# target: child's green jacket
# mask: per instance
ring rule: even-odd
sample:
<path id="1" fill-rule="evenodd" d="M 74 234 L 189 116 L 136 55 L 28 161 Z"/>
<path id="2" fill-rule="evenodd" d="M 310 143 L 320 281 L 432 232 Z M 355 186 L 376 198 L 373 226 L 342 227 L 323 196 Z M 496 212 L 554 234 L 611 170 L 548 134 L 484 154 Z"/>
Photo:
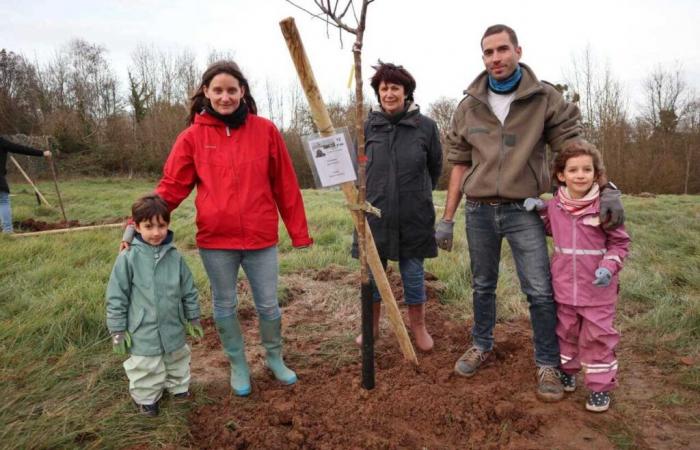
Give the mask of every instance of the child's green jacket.
<path id="1" fill-rule="evenodd" d="M 160 246 L 152 246 L 144 242 L 140 238 L 134 239 L 129 250 L 122 251 L 118 256 L 111 274 L 106 293 L 107 311 L 107 325 L 110 333 L 127 330 L 132 336 L 131 354 L 141 356 L 154 356 L 175 351 L 185 345 L 185 324 L 190 320 L 199 318 L 200 314 L 198 295 L 191 272 L 180 254 L 172 244 L 172 231 L 168 231 L 168 236 Z"/>

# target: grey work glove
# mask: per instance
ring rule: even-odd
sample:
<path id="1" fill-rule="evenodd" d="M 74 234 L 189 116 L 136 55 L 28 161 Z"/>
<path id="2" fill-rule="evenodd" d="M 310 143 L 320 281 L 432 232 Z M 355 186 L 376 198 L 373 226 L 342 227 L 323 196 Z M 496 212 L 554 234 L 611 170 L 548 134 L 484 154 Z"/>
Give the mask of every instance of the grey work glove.
<path id="1" fill-rule="evenodd" d="M 453 233 L 454 221 L 442 218 L 439 222 L 435 230 L 435 237 L 438 247 L 448 252 L 452 250 L 453 240 Z"/>
<path id="2" fill-rule="evenodd" d="M 600 192 L 600 221 L 604 227 L 609 229 L 618 227 L 624 223 L 624 209 L 621 200 L 621 191 L 617 189 L 605 188 Z"/>
<path id="3" fill-rule="evenodd" d="M 545 208 L 545 203 L 542 199 L 538 198 L 526 198 L 523 205 L 526 210 L 529 211 L 537 210 L 537 211 L 541 210 Z"/>
<path id="4" fill-rule="evenodd" d="M 596 269 L 595 274 L 594 272 L 595 278 L 593 284 L 599 287 L 606 287 L 610 284 L 612 277 L 612 273 L 606 268 L 600 268 Z"/>
<path id="5" fill-rule="evenodd" d="M 113 352 L 120 355 L 126 355 L 131 347 L 131 338 L 130 334 L 126 331 L 119 331 L 111 334 L 112 342 Z"/>
<path id="6" fill-rule="evenodd" d="M 204 336 L 204 331 L 199 319 L 190 319 L 186 325 L 186 333 L 193 337 L 193 338 L 200 339 Z"/>

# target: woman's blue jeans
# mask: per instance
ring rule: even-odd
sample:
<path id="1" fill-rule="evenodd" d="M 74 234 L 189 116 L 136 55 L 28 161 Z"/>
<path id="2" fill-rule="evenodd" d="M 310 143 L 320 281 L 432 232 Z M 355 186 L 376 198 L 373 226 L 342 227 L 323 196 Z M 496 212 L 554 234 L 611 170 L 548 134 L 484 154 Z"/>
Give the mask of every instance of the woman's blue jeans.
<path id="1" fill-rule="evenodd" d="M 522 291 L 527 297 L 534 338 L 535 358 L 537 366 L 559 366 L 559 346 L 555 331 L 556 323 L 556 306 L 553 300 L 549 259 L 543 222 L 536 212 L 529 212 L 524 209 L 522 201 L 495 205 L 466 200 L 466 228 L 472 276 L 474 321 L 472 336 L 474 345 L 483 351 L 491 351 L 494 343 L 493 332 L 496 322 L 496 290 L 498 279 L 502 240 L 506 238 L 511 249 Z"/>
<path id="2" fill-rule="evenodd" d="M 8 192 L 4 192 L 0 191 L 0 218 L 2 226 L 2 233 L 12 233 L 13 229 L 12 218 L 11 206 L 10 201 L 10 195 Z"/>
<path id="3" fill-rule="evenodd" d="M 199 252 L 210 282 L 212 291 L 213 315 L 216 320 L 236 315 L 238 304 L 237 287 L 239 267 L 242 267 L 249 281 L 256 310 L 260 318 L 266 320 L 275 320 L 281 317 L 277 295 L 278 277 L 278 270 L 277 247 L 273 246 L 268 248 L 256 250 L 216 250 L 199 248 Z"/>
<path id="4" fill-rule="evenodd" d="M 404 303 L 408 305 L 418 305 L 426 302 L 426 298 L 424 278 L 424 258 L 401 258 L 399 261 L 399 268 L 401 275 L 404 292 Z M 373 299 L 376 304 L 381 301 L 381 297 L 373 278 L 371 270 L 369 276 L 373 292 Z M 382 266 L 386 269 L 387 263 L 387 259 L 381 259 Z"/>

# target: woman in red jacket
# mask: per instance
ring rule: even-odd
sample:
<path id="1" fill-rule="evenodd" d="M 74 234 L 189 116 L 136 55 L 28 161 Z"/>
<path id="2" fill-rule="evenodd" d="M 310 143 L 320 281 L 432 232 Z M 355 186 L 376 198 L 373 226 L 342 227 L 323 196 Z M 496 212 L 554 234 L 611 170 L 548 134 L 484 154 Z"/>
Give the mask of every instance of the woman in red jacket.
<path id="1" fill-rule="evenodd" d="M 282 217 L 295 248 L 311 246 L 302 197 L 293 167 L 281 134 L 272 122 L 256 115 L 257 111 L 247 80 L 234 62 L 222 61 L 213 64 L 204 72 L 200 86 L 192 99 L 189 118 L 190 126 L 179 135 L 168 158 L 156 191 L 174 210 L 196 186 L 196 242 L 211 285 L 215 323 L 226 354 L 231 362 L 231 385 L 236 395 L 245 396 L 251 392 L 249 371 L 245 356 L 243 335 L 237 316 L 237 276 L 241 265 L 249 281 L 259 318 L 261 341 L 266 350 L 266 364 L 283 384 L 294 384 L 297 379 L 296 374 L 285 365 L 282 358 L 281 315 L 277 297 L 278 267 L 277 253 L 278 233 L 278 216 Z"/>

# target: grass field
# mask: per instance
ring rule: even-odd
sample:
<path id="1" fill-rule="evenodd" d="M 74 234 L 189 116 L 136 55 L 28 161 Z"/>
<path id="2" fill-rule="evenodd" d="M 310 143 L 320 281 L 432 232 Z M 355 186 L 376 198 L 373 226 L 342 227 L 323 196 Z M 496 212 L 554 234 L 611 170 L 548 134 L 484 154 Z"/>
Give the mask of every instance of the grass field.
<path id="1" fill-rule="evenodd" d="M 14 448 L 122 448 L 145 443 L 149 445 L 188 445 L 187 405 L 167 409 L 158 419 L 146 421 L 132 412 L 120 358 L 111 353 L 104 315 L 104 289 L 119 246 L 120 228 L 19 238 L 0 235 L 0 399 L 0 446 Z M 633 239 L 632 250 L 622 274 L 618 324 L 630 349 L 657 366 L 683 386 L 700 395 L 700 196 L 659 196 L 655 198 L 625 197 L 627 227 Z M 305 191 L 304 195 L 314 246 L 309 250 L 293 251 L 285 231 L 281 228 L 280 256 L 282 274 L 310 268 L 321 268 L 333 264 L 357 269 L 357 263 L 349 255 L 352 224 L 340 191 Z M 78 179 L 60 183 L 68 218 L 90 223 L 127 215 L 133 199 L 151 190 L 156 180 L 138 179 Z M 459 213 L 454 250 L 426 263 L 426 270 L 436 275 L 445 286 L 441 300 L 457 319 L 471 316 L 471 293 L 463 215 Z M 185 254 L 200 291 L 204 315 L 209 317 L 211 308 L 208 284 L 194 244 L 194 210 L 191 197 L 172 215 L 177 247 Z M 521 296 L 509 251 L 505 245 L 499 289 L 499 319 L 507 319 L 527 315 L 527 305 Z M 61 219 L 60 211 L 38 206 L 28 185 L 14 183 L 12 202 L 15 221 L 32 218 L 53 223 Z M 51 183 L 38 184 L 51 203 L 58 204 Z M 672 396 L 658 399 L 660 403 L 682 404 L 690 399 Z M 436 193 L 436 205 L 443 205 L 444 193 Z"/>

